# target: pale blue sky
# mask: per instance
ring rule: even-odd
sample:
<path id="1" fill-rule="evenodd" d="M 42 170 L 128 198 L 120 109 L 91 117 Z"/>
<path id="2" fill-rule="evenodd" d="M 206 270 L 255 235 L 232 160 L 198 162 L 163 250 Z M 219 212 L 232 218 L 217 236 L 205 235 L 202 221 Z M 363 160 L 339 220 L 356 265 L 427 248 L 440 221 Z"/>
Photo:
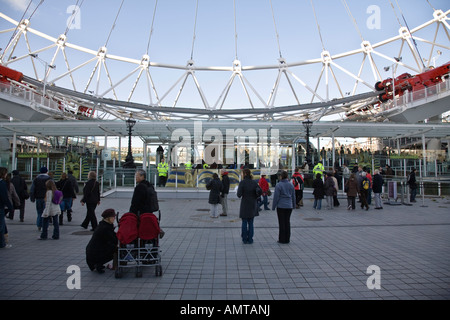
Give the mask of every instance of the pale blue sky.
<path id="1" fill-rule="evenodd" d="M 383 1 L 365 0 L 313 0 L 325 49 L 334 54 L 359 49 L 362 41 L 345 7 L 347 3 L 363 38 L 373 44 L 397 35 L 400 27 L 398 20 L 404 25 L 398 3 L 411 29 L 431 19 L 433 11 L 431 7 L 445 11 L 449 9 L 449 2 L 445 0 L 387 0 Z M 191 56 L 196 6 L 197 0 L 158 0 L 149 53 L 151 60 L 156 62 L 180 65 L 185 65 Z M 193 58 L 197 66 L 231 66 L 236 54 L 233 0 L 199 0 L 195 42 Z M 243 66 L 273 65 L 278 63 L 279 53 L 270 0 L 236 0 L 237 55 Z M 310 0 L 272 0 L 273 12 L 279 37 L 281 53 L 288 63 L 318 58 L 323 50 Z M 107 45 L 108 53 L 140 60 L 146 51 L 155 3 L 155 0 L 125 0 Z M 67 34 L 69 42 L 94 50 L 98 49 L 105 44 L 122 0 L 82 0 L 79 29 L 71 29 Z M 41 4 L 32 18 L 30 26 L 56 38 L 65 31 L 69 16 L 68 7 L 78 2 L 74 0 L 47 1 Z M 218 73 L 213 76 L 199 72 L 197 76 L 211 105 L 224 88 L 229 78 L 229 73 Z M 276 78 L 277 70 L 264 73 L 259 71 L 245 74 L 253 86 L 267 98 Z M 152 74 L 160 95 L 167 91 L 181 75 L 182 71 L 154 69 Z M 29 0 L 0 0 L 0 11 L 19 21 Z M 311 87 L 315 86 L 319 76 L 321 65 L 317 64 L 292 70 Z M 188 81 L 188 88 L 179 101 L 179 105 L 198 104 L 200 100 L 193 83 Z M 109 66 L 114 83 L 135 67 L 111 62 Z M 372 15 L 367 9 L 375 4 L 380 10 L 379 28 L 371 29 L 366 25 Z M 342 60 L 338 62 L 353 73 L 357 73 L 362 60 L 360 56 Z M 76 72 L 78 90 L 83 89 L 93 65 Z M 293 96 L 281 90 L 276 104 L 294 104 Z M 71 68 L 92 57 L 79 54 L 71 56 Z M 118 89 L 119 99 L 126 100 L 133 78 L 127 84 Z M 64 61 L 59 56 L 54 76 L 66 72 Z M 417 43 L 424 59 L 429 57 L 429 44 Z M 398 54 L 399 46 L 385 48 L 383 53 L 391 57 Z M 431 40 L 436 30 L 430 28 L 418 35 Z M 32 39 L 33 51 L 50 43 Z M 449 42 L 442 28 L 439 33 L 438 41 L 448 46 Z M 436 62 L 442 64 L 450 60 L 448 50 L 441 50 L 445 53 Z M 302 103 L 310 100 L 311 96 L 300 87 Z M 39 54 L 43 60 L 51 60 L 54 50 Z M 243 94 L 237 82 L 233 89 L 241 102 Z M 145 102 L 148 96 L 139 92 L 134 99 L 138 102 Z M 15 65 L 28 74 L 30 62 Z M 0 47 L 5 47 L 8 38 L 0 33 Z M 11 27 L 9 23 L 0 20 L 0 30 Z M 370 66 L 366 63 L 362 74 L 371 74 Z M 359 85 L 358 92 L 367 92 L 369 88 Z M 336 88 L 332 88 L 330 99 L 338 95 Z M 405 48 L 404 59 L 408 62 L 408 52 Z M 342 79 L 353 84 L 354 79 Z M 34 9 L 39 1 L 33 0 Z M 69 85 L 68 80 L 60 85 Z M 391 3 L 396 7 L 394 14 Z M 323 80 L 319 89 L 324 87 Z M 31 10 L 24 16 L 30 16 Z M 172 102 L 168 97 L 167 104 Z M 178 85 L 173 94 L 177 93 Z"/>

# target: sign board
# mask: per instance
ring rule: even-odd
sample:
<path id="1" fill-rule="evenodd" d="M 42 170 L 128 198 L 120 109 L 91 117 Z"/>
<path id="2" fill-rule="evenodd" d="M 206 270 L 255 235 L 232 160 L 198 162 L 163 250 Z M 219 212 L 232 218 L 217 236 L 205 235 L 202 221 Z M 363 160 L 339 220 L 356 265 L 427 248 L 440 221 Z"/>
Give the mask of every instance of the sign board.
<path id="1" fill-rule="evenodd" d="M 109 160 L 113 159 L 111 157 L 111 149 L 103 149 L 102 152 L 102 156 L 103 160 Z"/>
<path id="2" fill-rule="evenodd" d="M 388 184 L 388 198 L 397 199 L 397 182 L 395 181 L 389 181 Z"/>

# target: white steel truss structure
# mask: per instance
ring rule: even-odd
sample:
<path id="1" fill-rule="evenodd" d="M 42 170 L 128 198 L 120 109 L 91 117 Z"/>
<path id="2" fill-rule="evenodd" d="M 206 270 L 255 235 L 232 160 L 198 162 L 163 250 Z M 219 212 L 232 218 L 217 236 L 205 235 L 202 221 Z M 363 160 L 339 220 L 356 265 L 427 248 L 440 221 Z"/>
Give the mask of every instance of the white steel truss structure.
<path id="1" fill-rule="evenodd" d="M 360 48 L 341 53 L 333 54 L 324 48 L 318 58 L 289 63 L 281 54 L 276 65 L 244 66 L 236 57 L 231 66 L 197 66 L 191 58 L 185 66 L 152 61 L 147 53 L 138 59 L 110 54 L 106 45 L 97 50 L 88 49 L 69 42 L 65 33 L 55 37 L 31 28 L 30 20 L 17 21 L 0 12 L 0 18 L 11 24 L 11 28 L 0 30 L 0 34 L 10 35 L 10 40 L 0 53 L 0 64 L 12 68 L 20 62 L 28 61 L 32 64 L 34 76 L 25 77 L 25 82 L 32 85 L 46 96 L 64 106 L 56 117 L 66 119 L 73 119 L 80 105 L 92 109 L 91 117 L 100 120 L 127 119 L 131 114 L 135 119 L 164 121 L 181 120 L 246 120 L 250 116 L 254 119 L 264 121 L 285 121 L 309 119 L 317 121 L 327 115 L 336 114 L 340 115 L 367 100 L 373 101 L 377 94 L 373 85 L 387 77 L 380 72 L 385 65 L 406 70 L 412 73 L 419 73 L 432 64 L 434 54 L 437 49 L 443 57 L 450 57 L 450 28 L 448 15 L 450 11 L 434 10 L 432 19 L 410 30 L 401 26 L 397 36 L 375 43 L 362 39 Z M 200 80 L 199 73 L 205 74 L 218 73 L 228 73 L 229 77 L 219 94 L 208 100 L 205 90 L 210 82 Z M 250 82 L 248 74 L 270 69 L 277 74 L 273 82 L 270 92 L 261 92 Z M 181 71 L 182 75 L 175 79 L 167 91 L 161 92 L 152 75 L 156 69 Z M 178 106 L 179 98 L 186 89 L 186 83 L 191 77 L 201 101 L 201 105 Z M 247 101 L 232 108 L 225 106 L 234 82 L 239 82 Z M 281 81 L 286 78 L 288 91 L 295 99 L 295 104 L 289 106 L 277 104 Z M 147 103 L 132 101 L 137 87 L 141 82 L 145 83 L 148 98 Z M 35 63 L 43 52 L 52 52 L 52 60 L 45 63 L 44 73 L 39 73 Z M 307 79 L 302 78 L 302 67 L 319 66 L 319 73 Z M 73 63 L 67 49 L 81 53 L 88 58 L 81 62 Z M 426 59 L 421 59 L 414 41 L 426 44 L 430 50 L 425 52 Z M 402 59 L 392 57 L 382 51 L 386 47 L 395 45 Z M 30 37 L 37 37 L 48 41 L 48 45 L 37 48 L 33 47 Z M 74 75 L 82 70 L 85 70 L 85 86 L 79 91 L 79 84 Z M 425 29 L 434 30 L 433 38 L 427 39 L 415 35 Z M 351 70 L 340 62 L 349 57 L 354 61 L 361 61 Z M 114 75 L 117 68 L 109 68 L 111 63 L 119 63 L 129 71 Z M 52 68 L 57 58 L 62 56 L 66 70 Z M 119 88 L 128 92 L 126 98 L 120 98 L 117 92 Z M 444 32 L 446 41 L 437 43 L 439 32 Z M 338 97 L 331 97 L 331 85 L 337 88 Z M 363 70 L 369 65 L 371 77 L 363 76 Z M 59 85 L 63 80 L 70 83 L 70 87 Z M 129 81 L 133 84 L 131 88 L 123 89 Z M 310 95 L 299 94 L 299 87 Z M 177 88 L 175 97 L 169 101 Z M 22 41 L 25 45 L 19 46 Z"/>

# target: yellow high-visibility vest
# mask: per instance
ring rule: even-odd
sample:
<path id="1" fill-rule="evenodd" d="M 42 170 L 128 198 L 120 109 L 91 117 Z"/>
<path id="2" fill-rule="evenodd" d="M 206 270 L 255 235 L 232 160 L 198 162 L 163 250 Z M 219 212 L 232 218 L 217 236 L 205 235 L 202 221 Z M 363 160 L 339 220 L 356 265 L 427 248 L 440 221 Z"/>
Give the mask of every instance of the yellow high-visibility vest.
<path id="1" fill-rule="evenodd" d="M 168 164 L 164 162 L 160 162 L 158 165 L 157 169 L 158 171 L 159 176 L 167 176 L 168 172 Z"/>

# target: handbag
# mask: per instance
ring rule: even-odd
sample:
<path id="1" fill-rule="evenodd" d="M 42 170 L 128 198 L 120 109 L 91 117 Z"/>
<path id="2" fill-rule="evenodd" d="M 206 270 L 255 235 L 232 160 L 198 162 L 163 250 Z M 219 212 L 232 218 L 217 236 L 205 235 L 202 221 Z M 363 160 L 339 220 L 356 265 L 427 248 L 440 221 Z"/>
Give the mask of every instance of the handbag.
<path id="1" fill-rule="evenodd" d="M 268 189 L 267 194 L 267 196 L 271 196 L 272 194 L 270 189 Z"/>

